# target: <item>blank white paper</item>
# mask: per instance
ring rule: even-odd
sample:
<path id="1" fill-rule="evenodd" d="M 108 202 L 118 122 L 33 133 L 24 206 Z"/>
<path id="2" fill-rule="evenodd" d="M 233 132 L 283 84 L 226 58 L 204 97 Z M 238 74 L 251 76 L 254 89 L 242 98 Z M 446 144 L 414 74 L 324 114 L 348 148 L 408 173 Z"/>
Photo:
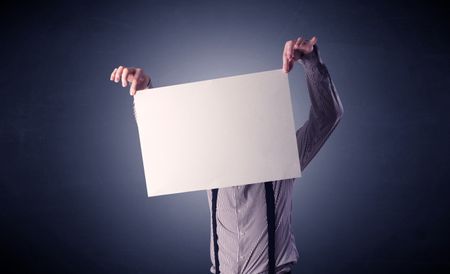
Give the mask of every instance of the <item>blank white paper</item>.
<path id="1" fill-rule="evenodd" d="M 134 98 L 135 115 L 138 128 L 144 171 L 148 196 L 153 196 L 242 185 L 300 177 L 301 175 L 288 77 L 281 69 L 269 71 L 143 90 L 137 92 Z"/>

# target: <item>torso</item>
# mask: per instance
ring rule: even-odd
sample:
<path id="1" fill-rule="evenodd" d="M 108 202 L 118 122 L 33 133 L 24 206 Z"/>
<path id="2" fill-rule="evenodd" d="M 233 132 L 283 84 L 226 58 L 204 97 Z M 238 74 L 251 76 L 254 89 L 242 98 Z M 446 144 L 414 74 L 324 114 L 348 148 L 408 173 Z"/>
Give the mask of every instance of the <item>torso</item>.
<path id="1" fill-rule="evenodd" d="M 217 201 L 217 228 L 219 251 L 220 273 L 266 273 L 268 266 L 268 255 L 267 214 L 266 209 L 265 188 L 263 183 L 259 183 L 219 189 Z M 277 272 L 283 270 L 290 270 L 290 266 L 297 261 L 298 257 L 291 221 L 293 184 L 295 179 L 288 179 L 273 182 L 275 201 L 276 228 L 275 233 L 275 253 Z M 212 233 L 211 228 L 211 261 L 214 262 L 214 253 Z M 211 210 L 212 191 L 207 190 L 210 210 Z M 214 264 L 211 268 L 211 272 L 215 272 Z"/>

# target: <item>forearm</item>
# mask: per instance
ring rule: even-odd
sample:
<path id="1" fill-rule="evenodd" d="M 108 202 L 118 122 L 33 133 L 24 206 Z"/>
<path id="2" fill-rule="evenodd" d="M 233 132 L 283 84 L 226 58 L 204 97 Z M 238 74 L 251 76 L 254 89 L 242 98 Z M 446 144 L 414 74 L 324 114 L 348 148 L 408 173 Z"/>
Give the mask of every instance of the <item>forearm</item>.
<path id="1" fill-rule="evenodd" d="M 299 151 L 300 165 L 302 170 L 308 165 L 323 145 L 338 124 L 343 114 L 343 107 L 337 92 L 326 67 L 321 60 L 317 46 L 316 44 L 312 53 L 302 56 L 300 59 L 305 71 L 306 79 L 311 105 L 308 119 L 302 127 L 297 130 L 297 142 Z"/>

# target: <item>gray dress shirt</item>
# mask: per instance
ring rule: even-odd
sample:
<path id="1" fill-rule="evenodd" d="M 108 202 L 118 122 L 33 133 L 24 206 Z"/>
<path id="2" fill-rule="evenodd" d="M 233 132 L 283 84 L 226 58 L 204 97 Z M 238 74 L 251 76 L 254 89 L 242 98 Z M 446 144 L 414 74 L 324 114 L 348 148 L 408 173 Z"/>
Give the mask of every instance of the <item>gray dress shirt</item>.
<path id="1" fill-rule="evenodd" d="M 220 273 L 268 273 L 268 240 L 265 189 L 263 183 L 258 183 L 219 189 L 217 199 L 217 230 L 219 251 Z M 304 68 L 311 104 L 308 120 L 296 132 L 300 165 L 302 172 L 314 157 L 340 121 L 343 113 L 343 108 L 337 92 L 332 82 L 327 69 L 320 58 L 317 45 L 315 45 L 312 53 L 303 56 L 300 60 Z M 276 228 L 275 233 L 275 251 L 276 273 L 289 272 L 299 257 L 291 224 L 293 186 L 295 178 L 273 182 L 275 201 Z M 210 269 L 211 273 L 216 273 L 214 256 L 213 235 L 211 221 L 211 230 L 210 253 L 212 265 Z M 208 189 L 207 193 L 210 211 L 212 208 L 212 191 Z"/>

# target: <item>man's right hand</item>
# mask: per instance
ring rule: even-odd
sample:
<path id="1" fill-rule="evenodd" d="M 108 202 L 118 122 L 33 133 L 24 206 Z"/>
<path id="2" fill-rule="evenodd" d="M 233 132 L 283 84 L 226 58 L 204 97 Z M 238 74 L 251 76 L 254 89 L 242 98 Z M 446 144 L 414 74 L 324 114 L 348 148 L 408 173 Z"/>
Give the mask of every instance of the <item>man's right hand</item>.
<path id="1" fill-rule="evenodd" d="M 147 75 L 144 72 L 141 68 L 119 66 L 119 67 L 114 69 L 110 76 L 110 80 L 119 83 L 120 80 L 123 87 L 127 87 L 128 83 L 131 83 L 129 92 L 131 96 L 134 96 L 138 90 L 142 90 L 150 87 L 151 78 Z"/>
<path id="2" fill-rule="evenodd" d="M 315 44 L 317 43 L 317 37 L 313 36 L 310 40 L 306 40 L 299 36 L 296 40 L 290 40 L 285 43 L 285 45 L 282 58 L 283 62 L 283 69 L 287 74 L 293 67 L 294 63 L 300 59 L 303 56 L 311 53 Z"/>

